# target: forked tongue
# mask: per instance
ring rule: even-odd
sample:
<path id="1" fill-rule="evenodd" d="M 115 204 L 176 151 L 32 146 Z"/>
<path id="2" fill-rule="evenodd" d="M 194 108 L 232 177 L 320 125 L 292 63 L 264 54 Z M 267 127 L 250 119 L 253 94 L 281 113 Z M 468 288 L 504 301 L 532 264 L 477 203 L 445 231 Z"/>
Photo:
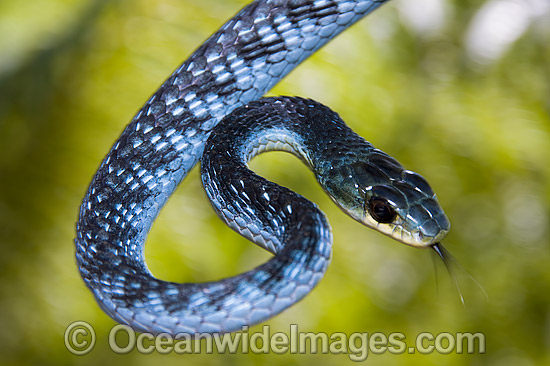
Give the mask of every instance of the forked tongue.
<path id="1" fill-rule="evenodd" d="M 485 290 L 481 284 L 460 265 L 450 253 L 442 244 L 440 241 L 431 246 L 437 254 L 442 260 L 446 268 L 459 295 L 462 304 L 465 306 L 465 301 L 455 270 L 456 268 L 465 274 L 480 288 L 484 295 L 487 300 L 488 296 Z"/>

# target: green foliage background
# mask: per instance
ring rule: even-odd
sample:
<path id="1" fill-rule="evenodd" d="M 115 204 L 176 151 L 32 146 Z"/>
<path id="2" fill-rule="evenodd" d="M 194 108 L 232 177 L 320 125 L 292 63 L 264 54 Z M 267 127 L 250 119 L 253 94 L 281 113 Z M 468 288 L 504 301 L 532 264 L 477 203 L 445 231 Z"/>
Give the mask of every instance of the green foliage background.
<path id="1" fill-rule="evenodd" d="M 484 332 L 487 343 L 487 354 L 370 355 L 367 361 L 378 365 L 540 365 L 549 363 L 550 325 L 550 248 L 549 243 L 550 167 L 549 30 L 530 28 L 499 60 L 485 64 L 472 61 L 466 53 L 465 31 L 481 2 L 453 0 L 446 3 L 452 14 L 438 34 L 424 37 L 406 25 L 393 4 L 383 7 L 332 42 L 282 81 L 270 94 L 302 95 L 319 100 L 337 111 L 358 133 L 430 181 L 453 225 L 445 243 L 460 263 L 485 287 L 488 299 L 467 276 L 458 274 L 467 301 L 464 308 L 439 261 L 437 285 L 431 252 L 405 247 L 350 220 L 331 203 L 299 160 L 278 152 L 256 157 L 252 166 L 261 174 L 295 190 L 318 203 L 328 216 L 334 231 L 334 257 L 324 280 L 305 300 L 268 322 L 273 331 L 288 331 L 290 323 L 296 323 L 303 332 L 402 332 L 411 345 L 419 332 Z M 107 343 L 109 329 L 115 324 L 99 308 L 79 277 L 74 258 L 74 228 L 80 202 L 99 163 L 137 109 L 183 59 L 248 1 L 243 0 L 149 1 L 3 0 L 0 4 L 0 357 L 4 364 L 96 364 L 120 361 L 147 364 L 340 364 L 350 362 L 347 355 L 249 355 L 141 355 L 135 351 L 122 357 L 111 352 Z M 212 280 L 251 269 L 269 256 L 224 226 L 208 204 L 195 169 L 177 190 L 154 225 L 146 247 L 147 264 L 159 278 L 181 282 Z M 98 335 L 96 347 L 88 356 L 72 356 L 63 345 L 64 328 L 77 319 L 92 323 Z"/>

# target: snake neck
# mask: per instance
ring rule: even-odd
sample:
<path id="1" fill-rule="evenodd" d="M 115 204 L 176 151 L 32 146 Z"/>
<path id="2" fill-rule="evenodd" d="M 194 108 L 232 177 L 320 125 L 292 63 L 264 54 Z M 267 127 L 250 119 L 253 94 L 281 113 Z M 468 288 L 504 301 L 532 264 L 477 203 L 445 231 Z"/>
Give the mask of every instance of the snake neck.
<path id="1" fill-rule="evenodd" d="M 240 157 L 244 163 L 248 163 L 254 156 L 267 151 L 284 151 L 289 152 L 301 159 L 313 170 L 317 177 L 321 178 L 323 172 L 333 167 L 337 167 L 358 159 L 371 153 L 374 147 L 350 129 L 333 110 L 315 101 L 298 97 L 272 97 L 263 99 L 251 103 L 241 108 L 228 122 L 231 126 L 231 131 L 226 131 L 238 134 L 230 146 Z"/>
<path id="2" fill-rule="evenodd" d="M 393 161 L 391 157 L 376 149 L 368 142 L 351 130 L 333 110 L 315 101 L 296 97 L 275 97 L 261 99 L 238 109 L 229 117 L 221 122 L 222 126 L 217 134 L 223 136 L 235 136 L 230 139 L 220 138 L 216 140 L 216 144 L 220 144 L 226 149 L 244 166 L 255 156 L 266 151 L 286 151 L 300 158 L 312 171 L 320 184 L 338 206 L 357 220 L 362 220 L 362 212 L 352 213 L 348 207 L 364 207 L 363 194 L 357 194 L 357 190 L 365 186 L 377 184 L 377 176 L 363 173 L 361 162 L 368 161 L 368 157 L 379 153 Z M 404 169 L 395 161 L 396 176 Z"/>

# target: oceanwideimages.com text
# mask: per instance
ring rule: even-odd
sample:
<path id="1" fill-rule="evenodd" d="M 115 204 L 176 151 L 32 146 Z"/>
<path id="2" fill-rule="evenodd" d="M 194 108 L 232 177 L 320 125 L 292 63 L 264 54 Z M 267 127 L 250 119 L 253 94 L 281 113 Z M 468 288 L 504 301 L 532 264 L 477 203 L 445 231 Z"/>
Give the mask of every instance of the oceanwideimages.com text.
<path id="1" fill-rule="evenodd" d="M 220 334 L 199 333 L 195 334 L 184 333 L 173 335 L 166 333 L 155 335 L 148 333 L 138 333 L 126 325 L 116 325 L 109 331 L 108 342 L 112 351 L 119 354 L 125 354 L 134 351 L 144 354 L 158 353 L 163 354 L 210 354 L 214 353 L 295 354 L 346 354 L 352 361 L 364 361 L 372 354 L 413 354 L 486 353 L 486 342 L 484 333 L 452 333 L 444 332 L 436 334 L 423 331 L 410 340 L 404 333 L 394 332 L 388 334 L 381 332 L 357 332 L 349 334 L 341 332 L 328 333 L 320 332 L 301 332 L 296 324 L 291 324 L 288 332 L 272 332 L 269 325 L 264 325 L 261 331 L 252 331 L 246 326 L 239 332 Z M 88 323 L 79 321 L 68 325 L 65 334 L 65 345 L 71 353 L 81 355 L 89 353 L 95 345 L 95 331 Z"/>

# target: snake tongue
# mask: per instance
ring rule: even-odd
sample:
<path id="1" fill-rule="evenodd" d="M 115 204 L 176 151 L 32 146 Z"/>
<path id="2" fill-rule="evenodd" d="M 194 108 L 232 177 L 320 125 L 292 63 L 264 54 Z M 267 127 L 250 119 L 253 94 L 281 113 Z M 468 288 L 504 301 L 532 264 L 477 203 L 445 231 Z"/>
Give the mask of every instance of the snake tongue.
<path id="1" fill-rule="evenodd" d="M 437 242 L 431 246 L 437 254 L 442 260 L 456 288 L 460 298 L 462 304 L 465 305 L 465 301 L 460 287 L 456 276 L 453 270 L 453 263 L 457 262 L 447 249 L 443 246 L 441 242 Z"/>
<path id="2" fill-rule="evenodd" d="M 443 261 L 447 267 L 447 262 L 449 258 L 448 254 L 450 254 L 442 244 L 441 242 L 436 242 L 436 243 L 432 245 L 432 247 L 434 250 Z"/>

